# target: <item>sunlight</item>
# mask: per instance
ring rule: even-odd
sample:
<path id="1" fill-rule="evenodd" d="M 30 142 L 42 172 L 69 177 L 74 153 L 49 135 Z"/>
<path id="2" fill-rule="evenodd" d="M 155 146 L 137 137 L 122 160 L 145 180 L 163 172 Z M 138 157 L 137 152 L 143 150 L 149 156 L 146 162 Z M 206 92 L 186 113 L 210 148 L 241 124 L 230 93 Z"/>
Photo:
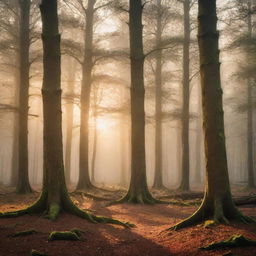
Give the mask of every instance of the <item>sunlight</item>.
<path id="1" fill-rule="evenodd" d="M 111 129 L 109 128 L 113 127 L 113 123 L 110 119 L 102 118 L 98 118 L 96 124 L 97 131 L 98 130 L 105 131 Z"/>

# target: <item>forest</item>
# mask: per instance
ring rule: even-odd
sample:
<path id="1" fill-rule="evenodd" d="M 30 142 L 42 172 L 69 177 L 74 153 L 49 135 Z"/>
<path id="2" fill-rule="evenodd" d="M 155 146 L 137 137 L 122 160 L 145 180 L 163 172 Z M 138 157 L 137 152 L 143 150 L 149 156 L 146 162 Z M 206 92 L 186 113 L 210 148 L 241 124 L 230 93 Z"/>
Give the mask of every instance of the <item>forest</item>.
<path id="1" fill-rule="evenodd" d="M 0 256 L 194 256 L 256 256 L 256 33 L 256 0 L 0 0 L 0 231 Z"/>

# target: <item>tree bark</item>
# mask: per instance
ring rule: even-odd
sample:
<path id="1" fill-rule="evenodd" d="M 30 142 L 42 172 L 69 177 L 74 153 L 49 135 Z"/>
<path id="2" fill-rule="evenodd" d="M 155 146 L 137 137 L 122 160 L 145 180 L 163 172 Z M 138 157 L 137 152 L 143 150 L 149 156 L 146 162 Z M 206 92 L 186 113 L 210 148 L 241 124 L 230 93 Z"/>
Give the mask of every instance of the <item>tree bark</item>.
<path id="1" fill-rule="evenodd" d="M 222 97 L 222 92 L 220 76 L 219 49 L 218 44 L 219 34 L 217 30 L 216 0 L 199 0 L 199 10 L 198 19 L 199 23 L 198 34 L 198 38 L 200 57 L 200 64 L 202 99 L 204 127 L 206 166 L 206 182 L 204 199 L 199 209 L 189 218 L 175 225 L 170 229 L 177 229 L 189 226 L 209 218 L 213 218 L 216 223 L 228 223 L 228 220 L 237 220 L 245 222 L 252 222 L 253 220 L 241 214 L 234 204 L 231 194 L 228 173 L 225 142 L 224 123 L 224 117 Z"/>
<path id="2" fill-rule="evenodd" d="M 92 79 L 93 59 L 93 30 L 94 10 L 95 0 L 88 0 L 88 5 L 86 11 L 86 15 L 85 42 L 84 59 L 83 63 L 82 72 L 81 97 L 80 102 L 81 106 L 80 125 L 80 133 L 79 170 L 79 178 L 77 186 L 77 189 L 91 189 L 92 185 L 89 174 L 89 117 L 90 99 Z"/>
<path id="3" fill-rule="evenodd" d="M 153 187 L 154 188 L 160 189 L 164 187 L 163 182 L 163 172 L 162 167 L 163 169 L 162 160 L 162 50 L 158 50 L 156 53 L 156 59 L 155 82 L 155 101 L 156 99 L 155 108 L 155 173 Z M 159 49 L 161 48 L 162 34 L 162 8 L 161 0 L 157 0 L 157 13 L 158 11 L 157 19 L 156 42 L 156 48 Z"/>
<path id="4" fill-rule="evenodd" d="M 19 72 L 20 70 L 19 79 L 19 123 L 18 146 L 18 176 L 17 185 L 16 189 L 17 193 L 28 193 L 32 192 L 29 182 L 28 165 L 28 122 L 29 100 L 29 54 L 30 40 L 29 36 L 30 32 L 29 24 L 30 20 L 30 0 L 19 0 L 20 10 L 20 36 L 19 41 L 20 45 L 19 47 L 20 53 L 19 62 Z"/>
<path id="5" fill-rule="evenodd" d="M 144 60 L 142 32 L 143 32 L 142 17 L 143 6 L 141 0 L 130 0 L 129 21 L 130 45 L 131 76 L 131 177 L 129 189 L 127 195 L 120 201 L 127 201 L 133 203 L 153 203 L 154 200 L 148 189 L 146 175 L 145 143 L 145 119 L 144 100 L 145 96 L 144 79 Z"/>
<path id="6" fill-rule="evenodd" d="M 189 145 L 189 115 L 190 93 L 190 0 L 184 0 L 183 4 L 184 8 L 184 31 L 183 54 L 183 81 L 182 98 L 183 98 L 181 126 L 182 132 L 181 131 L 182 139 L 181 137 L 182 143 L 182 161 L 181 172 L 182 170 L 181 178 L 181 182 L 178 190 L 184 191 L 188 191 L 190 188 L 190 168 Z"/>

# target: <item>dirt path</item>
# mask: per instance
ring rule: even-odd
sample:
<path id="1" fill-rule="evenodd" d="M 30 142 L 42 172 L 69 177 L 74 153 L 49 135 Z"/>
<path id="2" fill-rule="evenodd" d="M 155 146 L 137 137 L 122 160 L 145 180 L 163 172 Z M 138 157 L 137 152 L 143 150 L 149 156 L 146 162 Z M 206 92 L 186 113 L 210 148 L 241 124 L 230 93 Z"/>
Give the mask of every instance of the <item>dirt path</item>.
<path id="1" fill-rule="evenodd" d="M 95 201 L 91 199 L 85 199 L 78 195 L 73 198 L 80 207 L 90 209 L 95 213 L 101 215 L 109 216 L 136 224 L 136 228 L 126 229 L 117 226 L 98 224 L 96 225 L 67 214 L 62 214 L 57 221 L 51 222 L 39 216 L 26 216 L 9 219 L 0 219 L 0 256 L 28 256 L 31 250 L 34 249 L 45 253 L 50 256 L 124 256 L 160 256 L 179 255 L 183 256 L 190 255 L 223 255 L 231 250 L 223 250 L 211 252 L 200 251 L 198 248 L 214 241 L 225 239 L 234 234 L 243 234 L 249 238 L 256 239 L 256 225 L 233 224 L 230 226 L 221 225 L 206 229 L 199 225 L 195 227 L 179 231 L 174 231 L 169 234 L 160 232 L 178 221 L 190 215 L 197 208 L 194 206 L 183 207 L 170 205 L 157 205 L 151 206 L 129 205 L 125 204 L 108 207 L 104 207 L 105 202 Z M 0 191 L 0 211 L 8 211 L 18 209 L 25 206 L 34 201 L 38 194 L 27 196 L 23 196 L 12 193 L 5 193 Z M 57 230 L 60 231 L 70 230 L 74 228 L 78 228 L 84 230 L 83 240 L 77 242 L 63 241 L 47 242 L 49 232 Z M 245 248 L 232 249 L 232 255 L 246 256 L 252 256 L 256 255 L 256 247 L 247 247 Z M 35 228 L 40 233 L 27 236 L 14 238 L 10 236 L 16 232 Z M 241 209 L 245 214 L 256 217 L 256 207 L 243 207 Z"/>

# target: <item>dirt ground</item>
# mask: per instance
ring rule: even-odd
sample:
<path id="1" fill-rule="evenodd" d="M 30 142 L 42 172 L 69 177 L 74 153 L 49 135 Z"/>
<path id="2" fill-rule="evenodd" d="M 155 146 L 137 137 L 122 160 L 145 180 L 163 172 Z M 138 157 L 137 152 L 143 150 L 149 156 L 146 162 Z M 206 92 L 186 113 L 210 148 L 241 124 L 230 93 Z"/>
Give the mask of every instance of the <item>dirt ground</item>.
<path id="1" fill-rule="evenodd" d="M 230 225 L 220 225 L 209 228 L 204 228 L 202 224 L 194 227 L 168 233 L 162 231 L 194 212 L 197 206 L 181 206 L 169 204 L 153 205 L 136 205 L 124 204 L 105 207 L 107 201 L 97 200 L 82 194 L 73 194 L 72 198 L 81 208 L 88 209 L 96 214 L 115 218 L 124 221 L 128 221 L 135 224 L 135 228 L 127 229 L 118 226 L 106 224 L 93 224 L 74 216 L 63 213 L 54 223 L 38 215 L 4 219 L 0 219 L 0 256 L 26 256 L 30 255 L 30 251 L 34 249 L 50 256 L 159 256 L 179 255 L 181 256 L 192 255 L 200 256 L 207 255 L 223 255 L 252 256 L 256 255 L 256 247 L 249 247 L 211 251 L 203 251 L 198 248 L 204 246 L 210 243 L 226 239 L 235 234 L 242 234 L 249 238 L 256 240 L 256 224 L 249 225 L 234 223 Z M 27 196 L 14 194 L 12 189 L 8 188 L 0 187 L 0 211 L 10 211 L 22 208 L 26 206 L 35 200 L 40 194 L 36 193 Z M 48 236 L 51 231 L 66 231 L 74 228 L 78 228 L 84 231 L 81 241 L 60 241 L 48 242 Z M 256 205 L 249 205 L 240 208 L 243 213 L 247 215 L 256 217 Z M 10 236 L 16 232 L 33 229 L 40 233 L 19 237 Z M 100 195 L 104 197 L 110 196 L 111 192 Z M 111 193 L 117 197 L 121 195 L 117 193 Z"/>

